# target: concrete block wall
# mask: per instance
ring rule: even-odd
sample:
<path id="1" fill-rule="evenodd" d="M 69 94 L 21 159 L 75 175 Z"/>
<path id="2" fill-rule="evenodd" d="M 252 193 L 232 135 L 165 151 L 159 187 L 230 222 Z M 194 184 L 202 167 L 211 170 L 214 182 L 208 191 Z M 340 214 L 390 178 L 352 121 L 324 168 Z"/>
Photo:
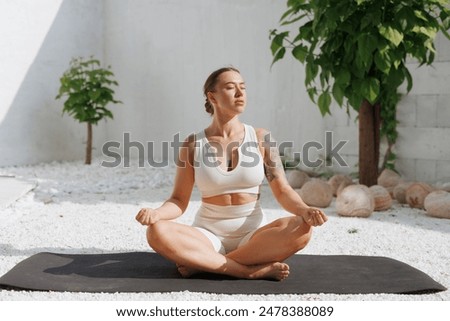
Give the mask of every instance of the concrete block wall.
<path id="1" fill-rule="evenodd" d="M 399 135 L 396 146 L 396 151 L 398 156 L 397 167 L 401 175 L 410 180 L 417 180 L 429 182 L 434 182 L 443 180 L 450 181 L 450 41 L 441 34 L 439 34 L 435 43 L 437 52 L 435 60 L 431 66 L 421 67 L 411 62 L 409 66 L 414 82 L 414 86 L 410 93 L 401 100 L 397 111 Z"/>

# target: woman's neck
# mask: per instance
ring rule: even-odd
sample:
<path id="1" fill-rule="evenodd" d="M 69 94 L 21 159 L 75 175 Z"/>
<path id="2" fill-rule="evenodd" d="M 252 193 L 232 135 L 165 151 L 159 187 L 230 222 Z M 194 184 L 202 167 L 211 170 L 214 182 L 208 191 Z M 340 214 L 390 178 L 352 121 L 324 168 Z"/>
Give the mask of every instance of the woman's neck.
<path id="1" fill-rule="evenodd" d="M 208 128 L 210 135 L 215 136 L 221 136 L 227 138 L 234 135 L 242 130 L 243 124 L 239 119 L 237 115 L 230 119 L 225 119 L 216 115 L 213 119 L 212 123 Z"/>

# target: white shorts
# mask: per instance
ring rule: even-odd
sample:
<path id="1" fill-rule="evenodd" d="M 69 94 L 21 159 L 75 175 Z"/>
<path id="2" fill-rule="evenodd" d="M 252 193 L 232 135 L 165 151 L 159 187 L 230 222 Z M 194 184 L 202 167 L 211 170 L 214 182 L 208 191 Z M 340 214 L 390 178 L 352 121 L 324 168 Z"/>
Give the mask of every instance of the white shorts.
<path id="1" fill-rule="evenodd" d="M 226 254 L 243 245 L 253 236 L 257 229 L 267 224 L 264 215 L 260 206 L 259 200 L 241 205 L 233 205 L 225 206 L 203 203 L 196 214 L 195 220 L 192 226 L 195 227 L 205 235 L 212 243 L 216 251 L 223 254 Z"/>

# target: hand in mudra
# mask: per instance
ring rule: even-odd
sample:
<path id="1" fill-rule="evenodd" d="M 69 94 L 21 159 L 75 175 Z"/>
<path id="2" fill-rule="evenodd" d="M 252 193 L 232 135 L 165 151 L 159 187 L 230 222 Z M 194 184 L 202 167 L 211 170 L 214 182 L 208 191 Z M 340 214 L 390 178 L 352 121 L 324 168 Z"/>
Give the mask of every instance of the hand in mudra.
<path id="1" fill-rule="evenodd" d="M 145 225 L 149 226 L 154 224 L 161 219 L 158 211 L 154 209 L 150 208 L 144 208 L 140 210 L 136 216 L 136 220 L 143 225 Z"/>
<path id="2" fill-rule="evenodd" d="M 323 213 L 323 211 L 317 208 L 312 207 L 308 208 L 307 208 L 302 216 L 306 223 L 310 225 L 311 226 L 319 226 L 323 224 L 328 220 L 327 216 Z"/>

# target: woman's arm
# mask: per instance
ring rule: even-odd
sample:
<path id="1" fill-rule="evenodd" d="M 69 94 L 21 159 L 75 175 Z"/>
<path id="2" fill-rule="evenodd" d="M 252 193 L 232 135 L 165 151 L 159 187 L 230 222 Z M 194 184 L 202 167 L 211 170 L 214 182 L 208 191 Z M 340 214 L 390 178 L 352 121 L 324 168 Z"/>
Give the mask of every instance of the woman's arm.
<path id="1" fill-rule="evenodd" d="M 268 131 L 263 129 L 258 129 L 257 134 L 258 138 L 262 145 L 261 149 L 264 160 L 264 164 L 265 174 L 272 192 L 279 203 L 285 210 L 295 215 L 301 216 L 308 224 L 314 226 L 321 225 L 327 221 L 327 217 L 320 209 L 309 207 L 293 189 L 289 184 L 286 178 L 284 170 L 278 150 L 278 146 Z"/>
<path id="2" fill-rule="evenodd" d="M 148 208 L 144 208 L 140 210 L 136 217 L 139 222 L 144 225 L 151 225 L 160 220 L 172 220 L 182 215 L 188 206 L 194 183 L 194 169 L 192 165 L 193 163 L 194 145 L 195 143 L 193 134 L 187 138 L 180 149 L 177 161 L 177 168 L 173 190 L 171 196 L 158 208 L 154 209 Z"/>

